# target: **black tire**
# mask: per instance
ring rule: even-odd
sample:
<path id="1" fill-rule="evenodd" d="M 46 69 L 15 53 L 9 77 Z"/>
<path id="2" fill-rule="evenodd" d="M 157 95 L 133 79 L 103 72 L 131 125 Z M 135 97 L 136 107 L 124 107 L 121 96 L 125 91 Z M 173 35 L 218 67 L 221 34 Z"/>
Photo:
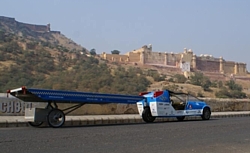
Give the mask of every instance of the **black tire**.
<path id="1" fill-rule="evenodd" d="M 203 110 L 203 112 L 202 116 L 201 116 L 203 120 L 209 120 L 211 116 L 211 112 L 209 108 L 207 107 L 206 106 Z"/>
<path id="2" fill-rule="evenodd" d="M 185 118 L 185 116 L 180 116 L 176 117 L 178 121 L 183 121 Z"/>
<path id="3" fill-rule="evenodd" d="M 42 125 L 44 123 L 42 122 L 28 122 L 29 125 L 33 127 L 38 127 Z"/>
<path id="4" fill-rule="evenodd" d="M 152 115 L 149 107 L 148 107 L 144 108 L 144 109 L 142 113 L 142 119 L 147 123 L 152 123 L 155 119 L 157 117 L 153 117 Z"/>
<path id="5" fill-rule="evenodd" d="M 54 128 L 57 128 L 63 126 L 63 125 L 65 121 L 65 114 L 63 113 L 64 112 L 58 109 L 53 109 L 48 113 L 47 120 L 47 121 L 49 125 L 50 126 Z"/>

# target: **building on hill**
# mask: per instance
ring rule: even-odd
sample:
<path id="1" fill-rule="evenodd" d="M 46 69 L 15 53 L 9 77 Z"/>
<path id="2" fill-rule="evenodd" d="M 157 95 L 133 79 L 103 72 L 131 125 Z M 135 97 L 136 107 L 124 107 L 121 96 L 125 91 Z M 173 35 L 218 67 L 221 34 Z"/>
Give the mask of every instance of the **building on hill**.
<path id="1" fill-rule="evenodd" d="M 199 56 L 195 55 L 191 49 L 187 50 L 189 49 L 184 48 L 184 50 L 182 53 L 164 52 L 153 52 L 151 43 L 149 46 L 145 45 L 138 49 L 128 52 L 124 55 L 112 54 L 108 54 L 104 52 L 101 55 L 102 58 L 106 60 L 120 62 L 128 62 L 141 64 L 146 65 L 151 65 L 169 68 L 174 68 L 182 70 L 184 72 L 195 71 L 199 71 L 216 73 L 227 74 L 241 75 L 245 75 L 247 74 L 246 63 L 242 63 L 231 61 L 227 61 L 221 57 L 217 58 L 212 56 L 212 55 L 203 54 Z"/>

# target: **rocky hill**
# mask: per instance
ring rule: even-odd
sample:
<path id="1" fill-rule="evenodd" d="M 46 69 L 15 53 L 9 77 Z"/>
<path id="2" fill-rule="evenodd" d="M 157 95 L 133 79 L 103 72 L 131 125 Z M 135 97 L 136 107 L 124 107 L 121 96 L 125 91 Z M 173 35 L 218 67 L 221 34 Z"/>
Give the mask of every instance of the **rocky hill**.
<path id="1" fill-rule="evenodd" d="M 51 31 L 50 25 L 35 25 L 18 22 L 14 18 L 0 17 L 0 75 L 0 92 L 4 92 L 8 89 L 16 88 L 24 85 L 29 87 L 66 90 L 112 93 L 137 94 L 141 91 L 145 91 L 150 83 L 143 75 L 141 71 L 136 68 L 130 68 L 127 70 L 119 66 L 115 68 L 108 65 L 106 61 L 102 60 L 96 56 L 95 57 L 90 55 L 88 50 L 69 39 L 58 31 Z"/>

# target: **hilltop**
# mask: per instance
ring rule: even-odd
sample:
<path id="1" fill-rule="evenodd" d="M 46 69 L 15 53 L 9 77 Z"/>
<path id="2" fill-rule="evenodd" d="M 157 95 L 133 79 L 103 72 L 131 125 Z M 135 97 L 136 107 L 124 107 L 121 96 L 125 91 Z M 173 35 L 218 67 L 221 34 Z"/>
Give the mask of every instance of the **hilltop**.
<path id="1" fill-rule="evenodd" d="M 50 45 L 56 47 L 64 47 L 61 49 L 64 49 L 72 52 L 76 51 L 80 51 L 84 50 L 85 51 L 86 49 L 65 36 L 59 31 L 52 31 L 50 27 L 50 24 L 44 25 L 40 25 L 24 23 L 16 21 L 15 18 L 12 18 L 0 16 L 0 28 L 1 32 L 7 34 L 11 34 L 17 36 L 16 38 L 22 42 L 21 44 L 24 48 L 28 45 L 26 44 L 33 41 L 38 41 L 39 43 L 44 44 Z"/>
<path id="2" fill-rule="evenodd" d="M 81 54 L 88 54 L 89 52 L 87 49 L 77 44 L 73 41 L 65 36 L 59 31 L 51 31 L 50 24 L 44 25 L 40 25 L 30 24 L 19 22 L 12 18 L 0 16 L 0 51 L 3 56 L 1 56 L 0 65 L 0 70 L 7 66 L 8 67 L 17 64 L 16 59 L 20 57 L 22 53 L 40 54 L 43 53 L 50 54 L 54 59 L 54 61 L 58 61 L 62 58 L 67 58 L 72 59 L 76 58 Z"/>

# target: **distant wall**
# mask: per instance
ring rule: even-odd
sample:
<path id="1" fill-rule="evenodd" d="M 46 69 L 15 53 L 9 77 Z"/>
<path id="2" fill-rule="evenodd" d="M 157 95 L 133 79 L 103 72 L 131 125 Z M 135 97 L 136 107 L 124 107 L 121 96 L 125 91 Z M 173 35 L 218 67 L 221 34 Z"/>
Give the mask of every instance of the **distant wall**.
<path id="1" fill-rule="evenodd" d="M 140 62 L 140 53 L 129 52 L 128 54 L 129 62 Z"/>
<path id="2" fill-rule="evenodd" d="M 196 68 L 199 70 L 213 72 L 220 72 L 220 63 L 219 61 L 203 60 L 199 58 L 197 58 L 196 61 Z"/>
<path id="3" fill-rule="evenodd" d="M 112 54 L 106 54 L 105 51 L 102 55 L 101 53 L 101 57 L 106 60 L 117 62 L 126 62 L 128 60 L 128 56 L 126 55 Z"/>
<path id="4" fill-rule="evenodd" d="M 49 32 L 50 30 L 48 26 L 44 25 L 39 25 L 29 24 L 18 22 L 17 23 L 18 28 L 23 28 L 24 27 L 28 28 L 33 31 L 40 32 Z"/>
<path id="5" fill-rule="evenodd" d="M 42 33 L 46 32 L 50 32 L 50 24 L 44 25 L 39 25 L 24 23 L 16 21 L 15 18 L 11 18 L 2 16 L 0 16 L 0 21 L 7 22 L 8 22 L 16 26 L 18 27 L 16 28 L 27 28 L 33 31 L 38 32 L 42 32 Z M 58 31 L 53 31 L 56 33 L 61 33 Z"/>
<path id="6" fill-rule="evenodd" d="M 167 54 L 167 65 L 174 66 L 178 66 L 178 62 L 179 63 L 181 59 L 181 55 L 180 54 L 168 53 Z"/>
<path id="7" fill-rule="evenodd" d="M 165 57 L 164 53 L 158 52 L 149 52 L 147 53 L 148 52 L 144 53 L 144 57 L 145 63 L 161 64 L 164 64 L 165 60 Z"/>
<path id="8" fill-rule="evenodd" d="M 0 17 L 1 22 L 2 21 L 14 23 L 15 21 L 16 23 L 15 18 L 12 18 L 1 16 Z"/>

